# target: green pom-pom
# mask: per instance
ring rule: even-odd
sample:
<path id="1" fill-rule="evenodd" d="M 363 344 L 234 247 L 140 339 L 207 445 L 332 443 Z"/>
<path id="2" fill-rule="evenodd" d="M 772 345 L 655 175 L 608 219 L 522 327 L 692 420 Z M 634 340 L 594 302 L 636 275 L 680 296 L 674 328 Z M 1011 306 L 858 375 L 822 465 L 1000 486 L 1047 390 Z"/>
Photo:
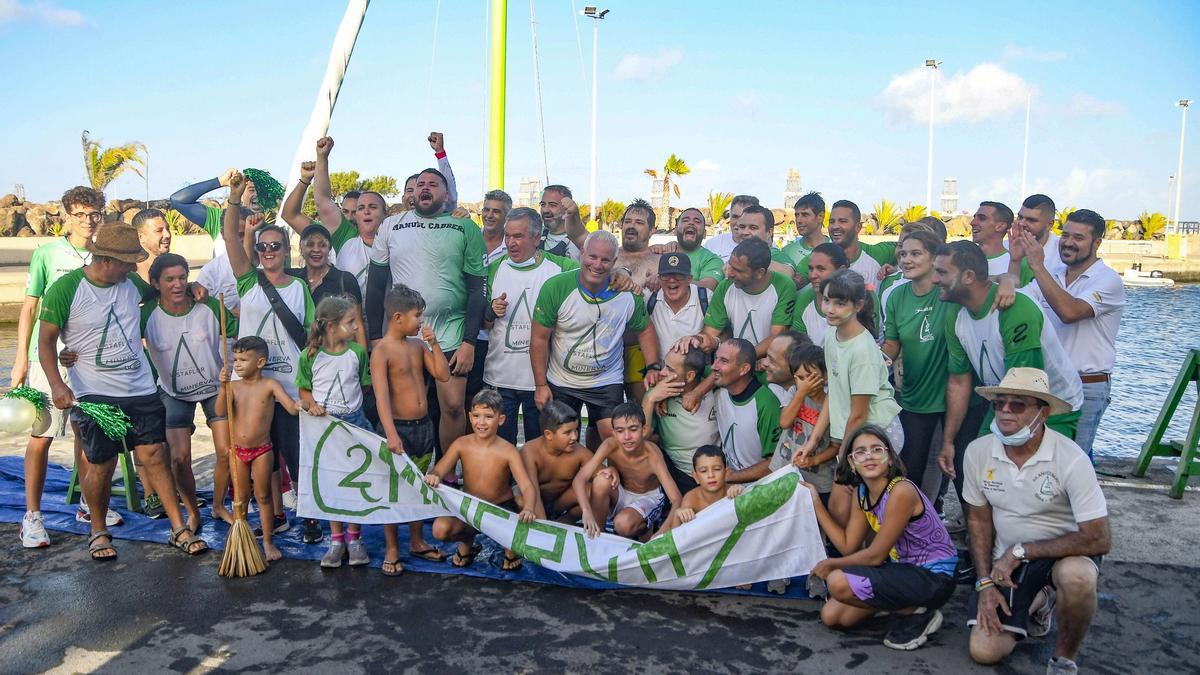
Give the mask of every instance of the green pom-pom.
<path id="1" fill-rule="evenodd" d="M 109 439 L 115 441 L 121 441 L 131 429 L 132 423 L 127 414 L 119 408 L 109 404 L 82 402 L 75 404 L 81 412 L 94 420 Z"/>
<path id="2" fill-rule="evenodd" d="M 243 175 L 255 185 L 259 206 L 265 211 L 276 209 L 283 199 L 285 191 L 283 186 L 266 171 L 252 168 L 248 168 L 243 171 Z"/>
<path id="3" fill-rule="evenodd" d="M 41 391 L 28 386 L 20 386 L 6 393 L 4 397 L 9 398 L 25 400 L 31 403 L 38 411 L 43 412 L 49 409 L 50 405 L 48 397 Z"/>

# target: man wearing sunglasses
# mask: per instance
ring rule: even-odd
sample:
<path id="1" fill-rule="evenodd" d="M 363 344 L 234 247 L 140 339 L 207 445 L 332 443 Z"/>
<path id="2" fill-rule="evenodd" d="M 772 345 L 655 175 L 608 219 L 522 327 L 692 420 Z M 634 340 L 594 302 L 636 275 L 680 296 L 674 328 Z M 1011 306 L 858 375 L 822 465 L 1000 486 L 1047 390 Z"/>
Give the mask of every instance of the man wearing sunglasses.
<path id="1" fill-rule="evenodd" d="M 1017 294 L 1011 306 L 1000 310 L 995 302 L 999 284 L 989 279 L 988 260 L 978 245 L 968 241 L 956 241 L 939 248 L 935 255 L 933 281 L 939 288 L 939 299 L 958 305 L 947 314 L 946 335 L 949 360 L 943 447 L 938 462 L 943 471 L 953 478 L 962 497 L 962 453 L 956 449 L 955 441 L 961 428 L 965 437 L 985 431 L 993 418 L 990 411 L 985 415 L 982 428 L 977 431 L 961 427 L 970 401 L 973 378 L 987 386 L 997 386 L 1008 371 L 1016 367 L 1031 367 L 1045 371 L 1053 392 L 1067 402 L 1067 408 L 1049 416 L 1045 424 L 1073 440 L 1083 401 L 1083 390 L 1079 375 L 1037 303 L 1024 294 Z"/>
<path id="2" fill-rule="evenodd" d="M 968 611 L 971 658 L 984 665 L 1003 660 L 1025 636 L 1041 637 L 1049 632 L 1055 615 L 1058 619 L 1058 631 L 1047 673 L 1077 673 L 1075 659 L 1097 608 L 1097 586 L 1100 558 L 1110 550 L 1110 534 L 1106 502 L 1089 459 L 1072 440 L 1049 427 L 1048 417 L 1070 411 L 1072 406 L 1051 393 L 1051 379 L 1040 369 L 1017 367 L 1008 371 L 998 386 L 977 387 L 975 391 L 991 402 L 995 415 L 990 434 L 971 443 L 966 449 L 964 499 L 971 505 L 968 514 L 970 548 L 978 578 Z"/>

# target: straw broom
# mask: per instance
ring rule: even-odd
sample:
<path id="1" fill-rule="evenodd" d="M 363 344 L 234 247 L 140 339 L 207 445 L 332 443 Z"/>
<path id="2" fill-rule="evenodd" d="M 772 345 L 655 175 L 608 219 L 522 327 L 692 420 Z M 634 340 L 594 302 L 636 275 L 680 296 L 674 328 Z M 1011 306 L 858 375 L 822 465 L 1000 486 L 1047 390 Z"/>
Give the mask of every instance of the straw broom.
<path id="1" fill-rule="evenodd" d="M 235 465 L 236 457 L 234 450 L 234 408 L 231 382 L 223 382 L 226 404 L 227 424 L 229 439 L 228 461 L 234 490 L 233 510 L 235 521 L 229 531 L 224 552 L 217 573 L 223 577 L 243 577 L 256 575 L 266 571 L 267 567 L 247 518 L 247 504 L 251 487 L 239 480 Z M 229 369 L 229 350 L 225 316 L 224 294 L 220 294 L 219 308 L 224 367 Z M 225 495 L 219 495 L 217 499 L 223 499 Z"/>

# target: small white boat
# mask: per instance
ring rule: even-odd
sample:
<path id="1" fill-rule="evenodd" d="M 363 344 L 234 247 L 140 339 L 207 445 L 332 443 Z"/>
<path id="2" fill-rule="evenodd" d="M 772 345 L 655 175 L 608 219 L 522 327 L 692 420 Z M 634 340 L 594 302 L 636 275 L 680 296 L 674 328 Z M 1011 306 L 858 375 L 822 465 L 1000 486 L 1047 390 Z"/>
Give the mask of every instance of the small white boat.
<path id="1" fill-rule="evenodd" d="M 1124 272 L 1122 276 L 1123 285 L 1131 287 L 1170 287 L 1175 284 L 1174 280 L 1165 277 L 1161 271 L 1157 270 L 1147 272 L 1131 267 Z"/>

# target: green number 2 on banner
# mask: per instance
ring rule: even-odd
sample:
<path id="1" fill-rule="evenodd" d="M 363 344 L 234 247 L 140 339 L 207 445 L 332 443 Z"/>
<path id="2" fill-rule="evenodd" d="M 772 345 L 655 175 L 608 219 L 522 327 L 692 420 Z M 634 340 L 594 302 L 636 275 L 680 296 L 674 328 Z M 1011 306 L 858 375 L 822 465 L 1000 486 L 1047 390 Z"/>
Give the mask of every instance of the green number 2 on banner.
<path id="1" fill-rule="evenodd" d="M 371 482 L 355 480 L 368 470 L 372 461 L 372 455 L 371 451 L 361 444 L 356 444 L 346 449 L 346 454 L 349 458 L 356 449 L 362 450 L 364 457 L 361 465 L 356 469 L 344 477 L 338 484 L 338 486 L 353 489 L 357 488 L 364 500 L 373 503 L 380 501 L 379 498 L 374 498 L 366 490 L 371 486 Z"/>

